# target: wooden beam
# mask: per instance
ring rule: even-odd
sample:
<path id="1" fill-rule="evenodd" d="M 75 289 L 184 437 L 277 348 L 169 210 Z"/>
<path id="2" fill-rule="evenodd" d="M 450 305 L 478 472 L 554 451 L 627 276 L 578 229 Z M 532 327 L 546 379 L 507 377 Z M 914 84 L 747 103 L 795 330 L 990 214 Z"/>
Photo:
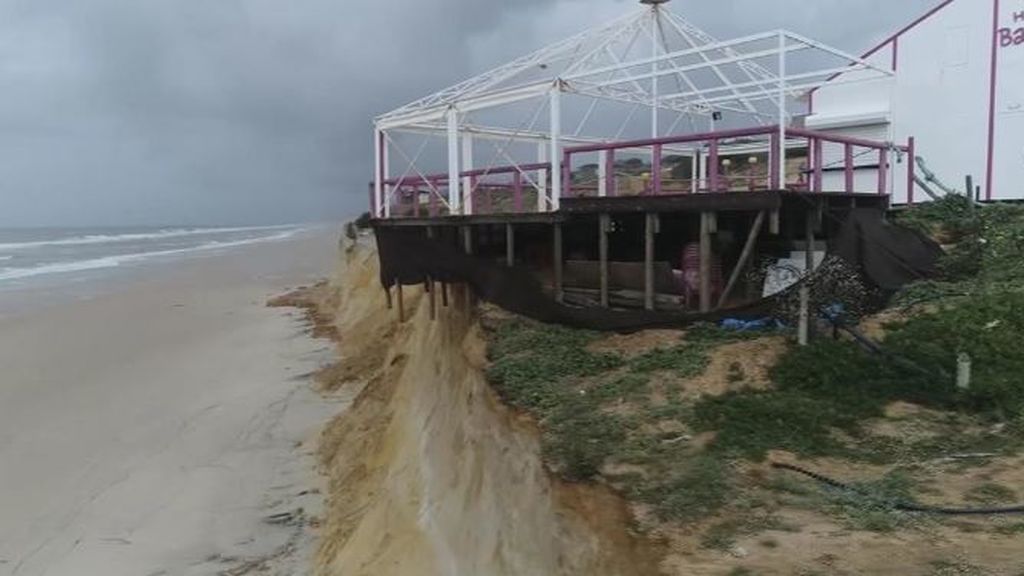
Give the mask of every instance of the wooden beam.
<path id="1" fill-rule="evenodd" d="M 401 283 L 397 281 L 396 287 L 399 321 L 401 323 L 405 322 L 405 313 L 403 291 L 403 287 Z"/>
<path id="2" fill-rule="evenodd" d="M 505 225 L 506 237 L 506 263 L 509 268 L 514 267 L 515 263 L 515 230 L 513 224 L 510 223 Z"/>
<path id="3" fill-rule="evenodd" d="M 800 346 L 808 346 L 811 337 L 812 327 L 812 313 L 810 309 L 811 292 L 809 285 L 810 278 L 814 270 L 814 237 L 816 214 L 816 209 L 812 207 L 805 212 L 805 271 L 803 283 L 800 292 L 800 303 L 798 333 L 798 342 Z"/>
<path id="4" fill-rule="evenodd" d="M 429 301 L 429 312 L 431 320 L 435 320 L 437 316 L 436 295 L 435 285 L 432 279 L 428 277 L 425 282 L 425 294 Z"/>
<path id="5" fill-rule="evenodd" d="M 732 292 L 739 279 L 745 270 L 752 255 L 766 218 L 766 213 L 762 210 L 758 214 L 751 228 L 743 250 L 737 263 L 717 303 L 716 309 L 721 309 L 725 304 Z"/>
<path id="6" fill-rule="evenodd" d="M 556 301 L 560 303 L 564 301 L 564 290 L 563 286 L 564 266 L 563 233 L 562 226 L 559 222 L 553 225 L 553 257 L 554 279 L 554 292 Z"/>
<path id="7" fill-rule="evenodd" d="M 648 212 L 645 216 L 645 249 L 644 272 L 644 306 L 646 310 L 653 311 L 655 307 L 654 266 L 655 248 L 655 236 L 657 232 L 657 215 Z"/>
<path id="8" fill-rule="evenodd" d="M 703 313 L 710 312 L 712 305 L 712 257 L 711 232 L 712 214 L 709 212 L 701 212 L 700 241 L 699 247 L 700 257 L 699 273 L 700 293 L 700 311 Z"/>
<path id="9" fill-rule="evenodd" d="M 609 267 L 608 263 L 609 255 L 609 243 L 608 234 L 610 226 L 610 214 L 601 214 L 599 217 L 599 224 L 598 229 L 599 235 L 600 290 L 601 307 L 609 307 Z"/>

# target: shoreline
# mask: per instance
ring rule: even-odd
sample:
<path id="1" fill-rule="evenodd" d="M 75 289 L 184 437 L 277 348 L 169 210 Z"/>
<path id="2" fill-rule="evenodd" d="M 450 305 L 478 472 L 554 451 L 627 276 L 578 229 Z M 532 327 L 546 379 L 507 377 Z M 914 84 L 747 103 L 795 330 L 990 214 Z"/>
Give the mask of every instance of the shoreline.
<path id="1" fill-rule="evenodd" d="M 337 252 L 335 234 L 324 231 L 272 243 L 265 243 L 147 269 L 100 293 L 40 307 L 0 319 L 0 479 L 0 570 L 13 575 L 102 575 L 243 574 L 265 569 L 284 574 L 304 572 L 312 560 L 323 487 L 312 456 L 321 426 L 345 407 L 346 398 L 326 398 L 314 390 L 309 376 L 334 357 L 330 343 L 312 338 L 301 313 L 266 307 L 267 299 L 318 279 L 331 269 Z"/>

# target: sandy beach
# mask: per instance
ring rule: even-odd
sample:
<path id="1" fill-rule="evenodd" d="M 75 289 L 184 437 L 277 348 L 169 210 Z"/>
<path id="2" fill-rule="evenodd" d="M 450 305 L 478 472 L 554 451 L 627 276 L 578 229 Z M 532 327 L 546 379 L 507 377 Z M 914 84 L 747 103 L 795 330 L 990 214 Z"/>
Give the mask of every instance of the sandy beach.
<path id="1" fill-rule="evenodd" d="M 265 307 L 268 297 L 326 275 L 336 254 L 335 231 L 323 229 L 282 241 L 249 246 L 141 269 L 134 279 L 84 301 L 69 301 L 0 320 L 0 574 L 15 576 L 131 576 L 241 574 L 265 568 L 272 574 L 305 573 L 315 533 L 307 525 L 319 512 L 321 497 L 312 453 L 321 424 L 344 407 L 341 399 L 325 399 L 312 390 L 308 375 L 332 357 L 330 344 L 307 336 L 300 312 Z"/>

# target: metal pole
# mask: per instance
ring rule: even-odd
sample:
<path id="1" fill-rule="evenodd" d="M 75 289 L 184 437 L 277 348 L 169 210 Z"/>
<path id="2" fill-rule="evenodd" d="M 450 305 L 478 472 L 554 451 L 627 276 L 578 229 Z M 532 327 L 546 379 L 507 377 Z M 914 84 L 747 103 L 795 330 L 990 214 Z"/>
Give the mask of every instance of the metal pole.
<path id="1" fill-rule="evenodd" d="M 659 134 L 659 90 L 658 75 L 659 65 L 657 59 L 659 55 L 658 28 L 660 17 L 659 4 L 652 4 L 651 11 L 651 38 L 652 42 L 651 85 L 652 106 L 651 109 L 651 138 L 658 138 Z"/>
<path id="2" fill-rule="evenodd" d="M 384 140 L 385 136 L 381 130 L 375 128 L 374 135 L 375 164 L 374 187 L 374 200 L 373 213 L 374 217 L 390 217 L 389 211 L 384 202 L 383 185 L 383 181 L 385 177 L 383 167 L 383 149 L 386 144 Z"/>
<path id="3" fill-rule="evenodd" d="M 461 204 L 460 185 L 459 152 L 459 135 L 458 112 L 454 106 L 449 108 L 447 116 L 448 160 L 448 182 L 449 188 L 448 192 L 450 205 L 452 214 L 459 213 Z"/>
<path id="4" fill-rule="evenodd" d="M 462 156 L 460 169 L 466 171 L 470 171 L 474 169 L 473 150 L 473 136 L 469 134 L 462 135 Z M 462 183 L 464 194 L 464 214 L 470 215 L 475 212 L 473 193 L 474 178 L 470 177 L 465 177 Z"/>
<path id="5" fill-rule="evenodd" d="M 560 164 L 562 160 L 561 135 L 561 81 L 557 80 L 555 85 L 550 94 L 550 142 L 551 148 L 550 152 L 551 174 L 551 211 L 558 211 L 560 207 L 560 199 L 563 184 L 562 180 L 563 176 Z"/>
<path id="6" fill-rule="evenodd" d="M 778 35 L 779 47 L 779 87 L 778 101 L 779 125 L 779 156 L 778 160 L 779 164 L 778 172 L 780 180 L 781 189 L 785 190 L 787 182 L 786 159 L 787 142 L 786 141 L 787 132 L 786 127 L 787 116 L 786 109 L 786 39 L 785 32 L 780 31 Z"/>
<path id="7" fill-rule="evenodd" d="M 546 210 L 548 189 L 548 171 L 544 169 L 539 169 L 536 174 L 537 186 L 537 212 L 543 212 Z M 548 161 L 549 144 L 543 141 L 538 143 L 537 161 L 540 165 Z"/>

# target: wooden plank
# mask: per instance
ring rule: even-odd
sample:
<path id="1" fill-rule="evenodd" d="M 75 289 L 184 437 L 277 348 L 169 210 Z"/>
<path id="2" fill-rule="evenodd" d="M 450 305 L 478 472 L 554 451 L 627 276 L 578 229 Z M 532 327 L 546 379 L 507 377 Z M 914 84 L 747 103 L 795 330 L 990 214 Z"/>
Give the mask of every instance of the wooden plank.
<path id="1" fill-rule="evenodd" d="M 607 213 L 599 216 L 599 224 L 598 228 L 599 236 L 600 287 L 601 301 L 601 306 L 605 307 L 609 307 L 609 277 L 608 262 L 609 256 L 608 233 L 610 226 L 610 217 Z"/>
<path id="2" fill-rule="evenodd" d="M 557 302 L 563 302 L 564 298 L 563 276 L 564 272 L 563 268 L 564 264 L 563 235 L 562 225 L 556 222 L 553 226 L 553 257 L 554 279 L 554 286 L 555 298 Z"/>
<path id="3" fill-rule="evenodd" d="M 758 238 L 763 227 L 766 216 L 766 212 L 761 210 L 758 214 L 752 226 L 740 257 L 717 303 L 716 309 L 721 309 L 725 304 L 739 279 L 745 270 L 752 255 Z"/>
<path id="4" fill-rule="evenodd" d="M 572 214 L 631 213 L 640 214 L 648 212 L 686 212 L 753 211 L 777 209 L 781 207 L 783 192 L 767 190 L 754 192 L 723 192 L 700 194 L 665 194 L 658 196 L 631 196 L 563 198 L 560 211 L 564 214 Z"/>
<path id="5" fill-rule="evenodd" d="M 699 246 L 700 256 L 699 274 L 700 292 L 700 311 L 703 313 L 710 312 L 712 305 L 712 284 L 711 280 L 712 267 L 711 222 L 712 215 L 708 212 L 702 212 L 701 217 L 700 242 Z"/>

